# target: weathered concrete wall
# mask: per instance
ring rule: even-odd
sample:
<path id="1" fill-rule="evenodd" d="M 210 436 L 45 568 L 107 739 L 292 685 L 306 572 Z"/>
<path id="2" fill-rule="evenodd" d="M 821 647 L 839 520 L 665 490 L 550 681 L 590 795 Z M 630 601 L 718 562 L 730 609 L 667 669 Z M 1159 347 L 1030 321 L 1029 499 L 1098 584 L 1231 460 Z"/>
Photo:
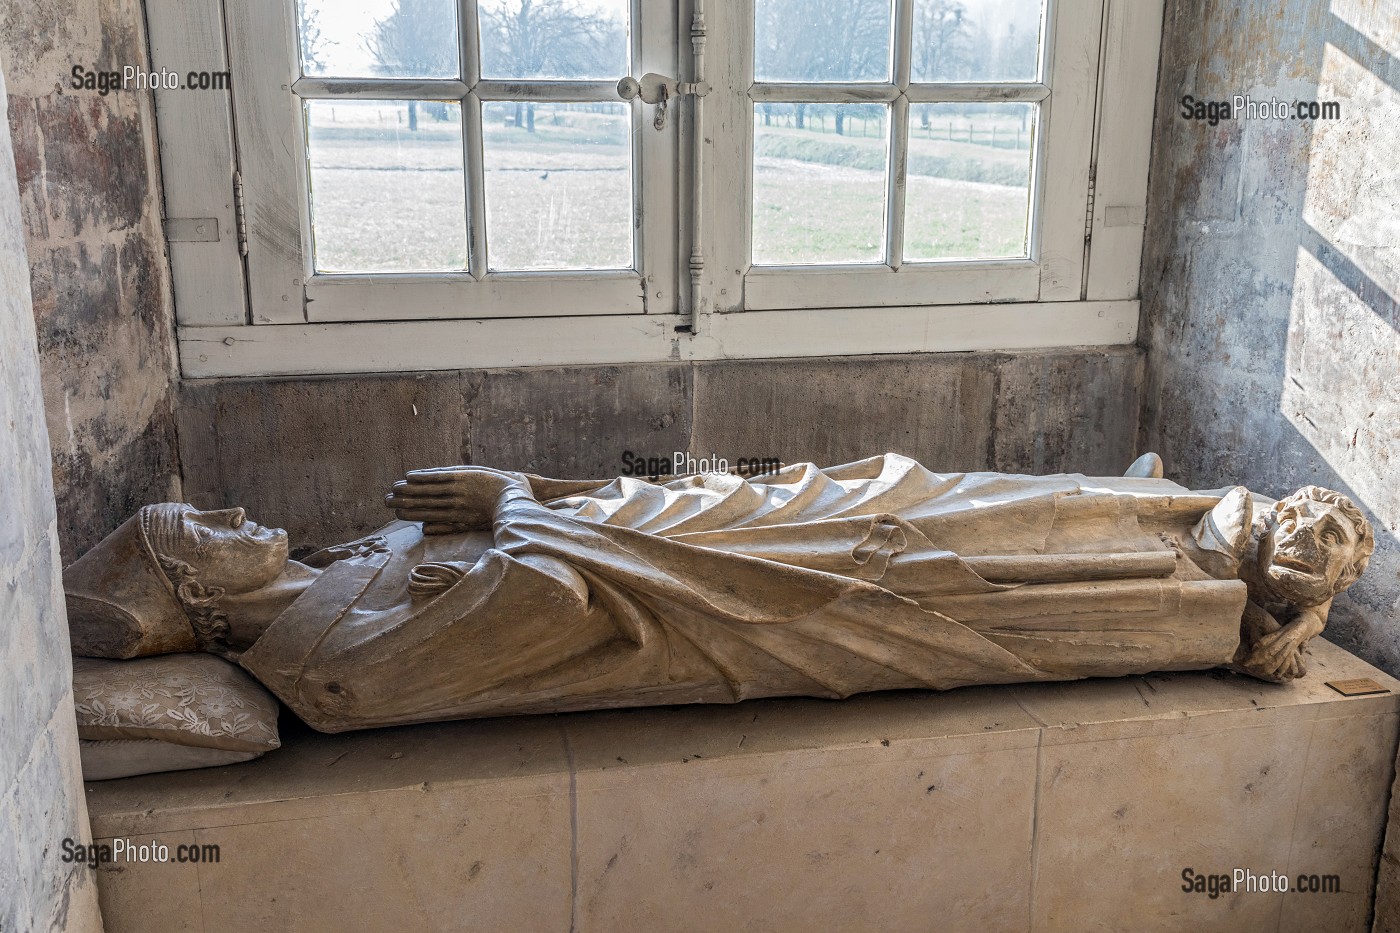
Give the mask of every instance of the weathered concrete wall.
<path id="1" fill-rule="evenodd" d="M 1400 671 L 1400 264 L 1400 22 L 1394 3 L 1365 0 L 1170 0 L 1162 55 L 1143 281 L 1149 380 L 1144 395 L 1143 446 L 1163 452 L 1170 474 L 1203 487 L 1236 481 L 1276 496 L 1313 482 L 1347 492 L 1369 514 L 1379 543 L 1368 574 L 1333 607 L 1329 637 L 1393 674 Z M 1330 121 L 1227 120 L 1214 127 L 1181 117 L 1182 95 L 1217 101 L 1239 93 L 1259 99 L 1339 101 L 1342 119 Z"/>
<path id="2" fill-rule="evenodd" d="M 146 502 L 178 497 L 178 468 L 172 408 L 173 322 L 167 264 L 159 224 L 161 211 L 155 155 L 153 107 L 149 93 L 117 90 L 107 94 L 71 88 L 72 68 L 108 70 L 147 62 L 143 14 L 139 0 L 39 0 L 0 7 L 0 53 L 9 68 L 9 113 L 30 263 L 63 556 L 70 562 Z"/>
<path id="3" fill-rule="evenodd" d="M 80 776 L 65 612 L 61 592 L 54 502 L 22 222 L 9 131 L 0 126 L 0 477 L 0 679 L 0 879 L 0 930 L 100 930 L 94 873 L 84 866 L 61 863 L 62 839 L 90 840 L 85 799 Z"/>
<path id="4" fill-rule="evenodd" d="M 1134 347 L 1102 350 L 610 366 L 366 377 L 185 382 L 178 407 L 185 493 L 200 506 L 243 505 L 259 520 L 289 528 L 294 544 L 323 546 L 369 531 L 391 518 L 381 502 L 388 485 L 409 468 L 459 463 L 476 463 L 563 477 L 608 477 L 624 471 L 624 454 L 666 458 L 676 451 L 719 456 L 839 463 L 891 450 L 911 455 L 935 470 L 968 470 L 1120 472 L 1133 459 L 1142 355 Z"/>

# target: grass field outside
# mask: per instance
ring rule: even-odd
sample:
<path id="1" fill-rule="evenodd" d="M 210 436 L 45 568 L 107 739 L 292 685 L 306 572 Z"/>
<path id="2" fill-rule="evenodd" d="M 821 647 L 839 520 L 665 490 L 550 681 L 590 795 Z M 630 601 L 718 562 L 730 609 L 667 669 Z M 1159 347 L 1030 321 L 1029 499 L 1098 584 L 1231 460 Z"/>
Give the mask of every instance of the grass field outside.
<path id="1" fill-rule="evenodd" d="M 338 102 L 317 107 L 311 114 L 309 154 L 317 268 L 323 271 L 409 272 L 466 269 L 466 199 L 460 129 L 453 104 L 445 121 L 420 110 L 417 130 L 409 131 L 402 104 L 359 105 Z M 630 128 L 619 104 L 611 113 L 537 107 L 534 133 L 510 124 L 512 104 L 488 113 L 483 123 L 488 260 L 492 269 L 626 268 L 632 265 Z M 766 264 L 860 261 L 879 262 L 883 257 L 886 143 L 883 137 L 836 135 L 828 125 L 803 129 L 771 125 L 756 133 L 753 237 L 755 262 Z M 1030 150 L 957 138 L 919 137 L 911 126 L 907 189 L 905 254 L 909 261 L 1024 256 Z"/>
<path id="2" fill-rule="evenodd" d="M 763 158 L 755 161 L 753 250 L 755 263 L 768 265 L 845 262 L 882 262 L 884 254 L 885 172 Z M 1024 256 L 1028 189 L 924 176 L 910 176 L 907 181 L 904 250 L 906 262 L 985 258 L 1012 258 Z"/>
<path id="3" fill-rule="evenodd" d="M 964 139 L 926 138 L 910 136 L 906 174 L 1024 187 L 1029 174 L 1031 150 L 997 147 L 981 143 L 968 143 Z M 866 169 L 882 169 L 888 160 L 888 142 L 882 137 L 840 136 L 824 132 L 755 125 L 755 155 Z"/>
<path id="4" fill-rule="evenodd" d="M 460 124 L 419 115 L 418 130 L 407 130 L 402 107 L 357 108 L 339 104 L 334 122 L 325 112 L 312 120 L 309 154 L 317 269 L 324 271 L 461 271 L 467 267 L 466 205 Z M 487 106 L 483 127 L 488 265 L 493 269 L 507 271 L 580 268 L 629 268 L 633 265 L 630 126 L 618 105 L 606 105 L 613 113 L 566 112 L 561 119 L 537 113 L 535 133 L 504 124 L 498 117 L 514 105 Z"/>
<path id="5" fill-rule="evenodd" d="M 460 124 L 442 125 L 413 133 L 373 126 L 320 126 L 312 122 L 308 149 L 315 261 L 318 272 L 358 272 L 464 271 L 467 267 L 467 229 Z"/>

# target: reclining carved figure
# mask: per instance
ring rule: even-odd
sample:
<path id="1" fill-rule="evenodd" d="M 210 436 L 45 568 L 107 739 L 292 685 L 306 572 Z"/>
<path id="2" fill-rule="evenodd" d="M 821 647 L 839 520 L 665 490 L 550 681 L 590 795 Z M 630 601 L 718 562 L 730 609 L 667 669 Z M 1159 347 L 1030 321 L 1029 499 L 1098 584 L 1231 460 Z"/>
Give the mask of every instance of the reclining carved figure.
<path id="1" fill-rule="evenodd" d="M 829 469 L 799 463 L 754 481 L 713 473 L 650 483 L 643 480 L 563 481 L 467 465 L 411 472 L 386 497 L 399 519 L 371 536 L 290 561 L 286 533 L 249 522 L 241 508 L 205 512 L 176 502 L 147 506 L 65 572 L 74 653 L 114 659 L 202 649 L 236 661 L 316 729 L 332 731 L 493 715 L 800 695 L 838 698 L 865 691 L 1111 676 L 1226 666 L 1279 683 L 1304 672 L 1303 647 L 1324 628 L 1331 600 L 1363 572 L 1375 543 L 1368 522 L 1346 496 L 1311 485 L 1276 503 L 1239 488 L 1197 493 L 1164 479 L 1150 454 L 1125 477 L 932 472 L 904 456 L 889 454 Z"/>

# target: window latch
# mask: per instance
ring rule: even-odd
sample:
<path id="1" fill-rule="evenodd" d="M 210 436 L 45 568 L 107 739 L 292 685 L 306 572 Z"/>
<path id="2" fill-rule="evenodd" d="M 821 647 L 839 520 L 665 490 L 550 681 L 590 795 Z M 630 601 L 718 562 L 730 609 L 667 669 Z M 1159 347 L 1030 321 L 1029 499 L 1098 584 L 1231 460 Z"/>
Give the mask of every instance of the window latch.
<path id="1" fill-rule="evenodd" d="M 669 100 L 679 96 L 690 96 L 703 97 L 710 91 L 709 85 L 703 82 L 679 82 L 673 78 L 653 73 L 646 73 L 639 79 L 628 76 L 618 81 L 617 90 L 621 99 L 630 100 L 640 97 L 643 102 L 654 105 L 656 109 L 653 124 L 656 130 L 664 130 Z"/>

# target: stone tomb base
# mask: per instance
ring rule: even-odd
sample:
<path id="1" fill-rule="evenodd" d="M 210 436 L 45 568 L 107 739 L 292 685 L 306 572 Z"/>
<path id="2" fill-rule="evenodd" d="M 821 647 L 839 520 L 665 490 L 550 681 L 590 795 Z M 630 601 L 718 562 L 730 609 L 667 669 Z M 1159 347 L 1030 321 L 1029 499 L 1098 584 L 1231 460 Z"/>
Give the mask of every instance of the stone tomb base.
<path id="1" fill-rule="evenodd" d="M 283 749 L 249 764 L 89 784 L 88 801 L 95 838 L 218 845 L 217 864 L 117 864 L 97 872 L 106 931 L 296 931 L 941 930 L 1366 930 L 1395 759 L 1400 683 L 1330 644 L 1318 641 L 1304 681 L 1275 687 L 1216 671 L 1059 684 L 874 695 L 841 702 L 801 700 L 520 718 L 327 736 L 288 728 Z M 1338 893 L 1185 893 L 1182 873 L 1229 874 L 1237 867 L 1261 874 L 1336 876 Z M 1367 676 L 1392 693 L 1345 698 L 1324 682 Z"/>

